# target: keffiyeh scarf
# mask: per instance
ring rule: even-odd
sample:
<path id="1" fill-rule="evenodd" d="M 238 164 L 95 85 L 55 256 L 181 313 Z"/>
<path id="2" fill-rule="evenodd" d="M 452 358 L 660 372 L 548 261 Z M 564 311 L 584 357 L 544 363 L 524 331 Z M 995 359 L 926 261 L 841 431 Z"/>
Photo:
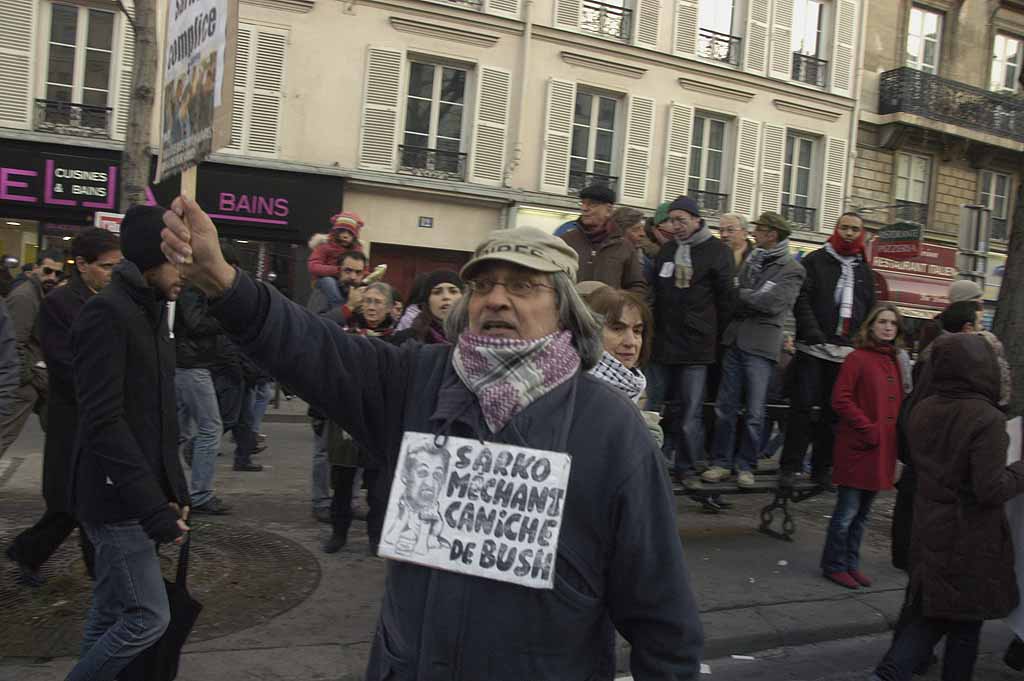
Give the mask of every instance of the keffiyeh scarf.
<path id="1" fill-rule="evenodd" d="M 632 402 L 638 402 L 641 395 L 645 389 L 647 381 L 643 373 L 638 370 L 628 368 L 612 355 L 606 351 L 597 365 L 589 371 L 592 375 L 624 393 Z"/>
<path id="2" fill-rule="evenodd" d="M 496 433 L 503 429 L 513 417 L 534 401 L 574 376 L 580 367 L 580 357 L 572 343 L 571 332 L 563 330 L 535 340 L 504 339 L 463 333 L 459 338 L 453 354 L 453 367 L 463 383 L 477 396 L 486 422 L 491 431 Z"/>
<path id="3" fill-rule="evenodd" d="M 691 248 L 701 244 L 713 236 L 707 226 L 702 226 L 688 238 L 677 240 L 677 247 L 674 257 L 674 264 L 675 284 L 676 288 L 689 288 L 693 273 L 693 267 L 691 255 Z"/>
<path id="4" fill-rule="evenodd" d="M 831 243 L 826 243 L 824 247 L 827 252 L 841 264 L 841 274 L 836 286 L 834 294 L 835 303 L 840 306 L 840 314 L 835 333 L 844 337 L 849 337 L 851 330 L 851 323 L 853 311 L 853 302 L 855 282 L 855 267 L 862 258 L 860 254 L 845 256 L 839 254 Z"/>
<path id="5" fill-rule="evenodd" d="M 747 262 L 749 268 L 754 272 L 760 272 L 767 263 L 775 260 L 789 253 L 789 240 L 785 239 L 771 249 L 755 248 L 751 253 Z"/>

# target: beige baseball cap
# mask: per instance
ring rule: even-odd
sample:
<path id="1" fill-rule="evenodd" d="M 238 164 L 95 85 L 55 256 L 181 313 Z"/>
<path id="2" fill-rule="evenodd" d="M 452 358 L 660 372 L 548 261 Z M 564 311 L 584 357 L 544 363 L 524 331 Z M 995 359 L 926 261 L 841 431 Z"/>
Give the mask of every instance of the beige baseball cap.
<path id="1" fill-rule="evenodd" d="M 463 267 L 460 274 L 464 280 L 470 279 L 481 264 L 490 261 L 506 262 L 545 273 L 565 272 L 575 282 L 578 269 L 578 257 L 575 251 L 562 239 L 540 229 L 532 227 L 520 227 L 515 229 L 494 231 L 478 246 L 469 262 Z"/>

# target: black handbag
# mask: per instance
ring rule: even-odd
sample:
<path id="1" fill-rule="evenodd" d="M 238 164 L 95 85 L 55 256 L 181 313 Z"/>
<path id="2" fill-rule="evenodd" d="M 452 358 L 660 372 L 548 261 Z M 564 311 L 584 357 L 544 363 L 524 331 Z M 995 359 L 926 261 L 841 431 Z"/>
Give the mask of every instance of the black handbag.
<path id="1" fill-rule="evenodd" d="M 187 575 L 191 534 L 180 548 L 175 582 L 164 580 L 170 611 L 170 621 L 168 627 L 160 639 L 133 660 L 118 676 L 119 681 L 173 681 L 177 676 L 181 651 L 203 607 L 201 603 L 192 598 L 187 589 Z"/>

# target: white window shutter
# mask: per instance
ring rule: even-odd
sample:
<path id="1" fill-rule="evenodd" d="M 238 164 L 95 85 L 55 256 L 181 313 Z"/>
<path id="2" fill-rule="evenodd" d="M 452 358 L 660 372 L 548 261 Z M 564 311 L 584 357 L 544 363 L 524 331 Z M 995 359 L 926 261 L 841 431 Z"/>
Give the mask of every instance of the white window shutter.
<path id="1" fill-rule="evenodd" d="M 772 26 L 770 52 L 769 75 L 774 78 L 788 80 L 792 79 L 792 38 L 794 15 L 794 0 L 775 0 L 772 18 Z"/>
<path id="2" fill-rule="evenodd" d="M 689 56 L 695 56 L 699 24 L 699 9 L 697 0 L 677 0 L 676 5 L 673 39 L 673 52 L 678 55 Z"/>
<path id="3" fill-rule="evenodd" d="M 35 33 L 37 0 L 0 0 L 0 126 L 27 129 L 32 128 L 33 90 L 32 66 L 33 62 L 33 37 Z"/>
<path id="4" fill-rule="evenodd" d="M 547 105 L 545 115 L 544 145 L 541 172 L 540 191 L 565 195 L 568 185 L 573 116 L 576 96 L 576 83 L 552 78 L 548 82 Z"/>
<path id="5" fill-rule="evenodd" d="M 481 67 L 479 73 L 479 86 L 477 90 L 469 178 L 471 182 L 500 186 L 504 178 L 506 155 L 506 140 L 507 136 L 511 90 L 511 73 L 505 70 L 489 67 Z"/>
<path id="6" fill-rule="evenodd" d="M 255 55 L 253 60 L 252 97 L 248 120 L 248 136 L 246 151 L 251 154 L 266 155 L 277 155 L 278 146 L 286 57 L 287 33 L 261 28 L 255 30 Z"/>
<path id="7" fill-rule="evenodd" d="M 225 149 L 241 152 L 244 147 L 247 135 L 245 122 L 249 119 L 247 113 L 251 104 L 250 89 L 250 76 L 253 69 L 251 64 L 253 53 L 252 47 L 253 37 L 253 32 L 249 26 L 238 25 L 235 52 L 234 89 L 233 95 L 231 133 L 230 142 Z"/>
<path id="8" fill-rule="evenodd" d="M 836 0 L 836 16 L 831 74 L 831 89 L 834 94 L 850 97 L 855 96 L 852 90 L 854 79 L 853 75 L 857 20 L 857 3 L 853 0 Z"/>
<path id="9" fill-rule="evenodd" d="M 643 205 L 647 200 L 648 176 L 651 163 L 652 140 L 655 120 L 655 99 L 630 95 L 621 178 L 621 195 L 624 203 Z"/>
<path id="10" fill-rule="evenodd" d="M 770 0 L 748 0 L 748 15 L 746 29 L 743 65 L 745 71 L 765 76 L 768 64 L 769 42 Z"/>
<path id="11" fill-rule="evenodd" d="M 823 173 L 824 177 L 819 227 L 829 228 L 837 222 L 844 209 L 845 183 L 848 155 L 848 143 L 845 139 L 829 137 L 826 144 Z"/>
<path id="12" fill-rule="evenodd" d="M 134 62 L 135 42 L 135 35 L 130 20 L 119 13 L 120 39 L 119 62 L 116 81 L 116 97 L 113 101 L 113 121 L 112 138 L 119 140 L 125 140 L 132 96 L 132 75 Z"/>
<path id="13" fill-rule="evenodd" d="M 634 44 L 638 46 L 657 50 L 658 44 L 659 19 L 661 0 L 636 0 L 634 15 L 635 17 Z"/>
<path id="14" fill-rule="evenodd" d="M 520 8 L 520 0 L 486 0 L 485 11 L 492 14 L 503 16 L 514 19 L 519 19 L 521 11 Z"/>
<path id="15" fill-rule="evenodd" d="M 555 13 L 554 22 L 556 28 L 571 30 L 577 30 L 579 26 L 582 4 L 582 0 L 555 0 Z"/>
<path id="16" fill-rule="evenodd" d="M 370 47 L 368 51 L 359 153 L 359 165 L 363 168 L 379 170 L 394 171 L 397 155 L 398 133 L 404 64 L 404 52 L 400 50 Z"/>
<path id="17" fill-rule="evenodd" d="M 669 201 L 688 193 L 689 161 L 694 113 L 693 107 L 673 102 L 669 105 L 669 115 L 667 128 L 665 162 L 662 184 L 661 201 Z"/>
<path id="18" fill-rule="evenodd" d="M 758 213 L 766 211 L 781 212 L 783 181 L 786 141 L 786 127 L 765 123 L 763 127 L 763 138 L 761 152 L 761 170 L 760 175 L 761 181 L 758 206 Z"/>
<path id="19" fill-rule="evenodd" d="M 758 174 L 761 125 L 758 121 L 743 118 L 737 120 L 735 164 L 731 192 L 731 211 L 750 218 L 755 217 L 755 198 Z"/>

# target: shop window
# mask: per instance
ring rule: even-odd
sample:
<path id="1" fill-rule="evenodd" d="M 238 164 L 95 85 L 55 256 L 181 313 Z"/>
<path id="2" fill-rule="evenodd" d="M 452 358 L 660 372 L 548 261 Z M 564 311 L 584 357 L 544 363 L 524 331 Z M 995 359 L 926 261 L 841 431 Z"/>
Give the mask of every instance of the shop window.
<path id="1" fill-rule="evenodd" d="M 587 186 L 594 184 L 604 184 L 614 187 L 618 179 L 614 172 L 614 155 L 615 151 L 617 119 L 619 115 L 619 102 L 616 98 L 578 90 L 575 100 L 570 157 L 569 190 L 574 193 Z"/>
<path id="2" fill-rule="evenodd" d="M 406 94 L 403 140 L 399 148 L 399 171 L 450 180 L 466 180 L 466 155 L 464 147 L 466 110 L 467 69 L 446 65 L 411 60 L 408 64 L 408 89 Z"/>
<path id="3" fill-rule="evenodd" d="M 922 7 L 914 6 L 911 10 L 908 29 L 905 60 L 906 66 L 931 74 L 937 74 L 939 70 L 939 64 L 941 52 L 941 38 L 944 18 L 942 14 Z"/>

